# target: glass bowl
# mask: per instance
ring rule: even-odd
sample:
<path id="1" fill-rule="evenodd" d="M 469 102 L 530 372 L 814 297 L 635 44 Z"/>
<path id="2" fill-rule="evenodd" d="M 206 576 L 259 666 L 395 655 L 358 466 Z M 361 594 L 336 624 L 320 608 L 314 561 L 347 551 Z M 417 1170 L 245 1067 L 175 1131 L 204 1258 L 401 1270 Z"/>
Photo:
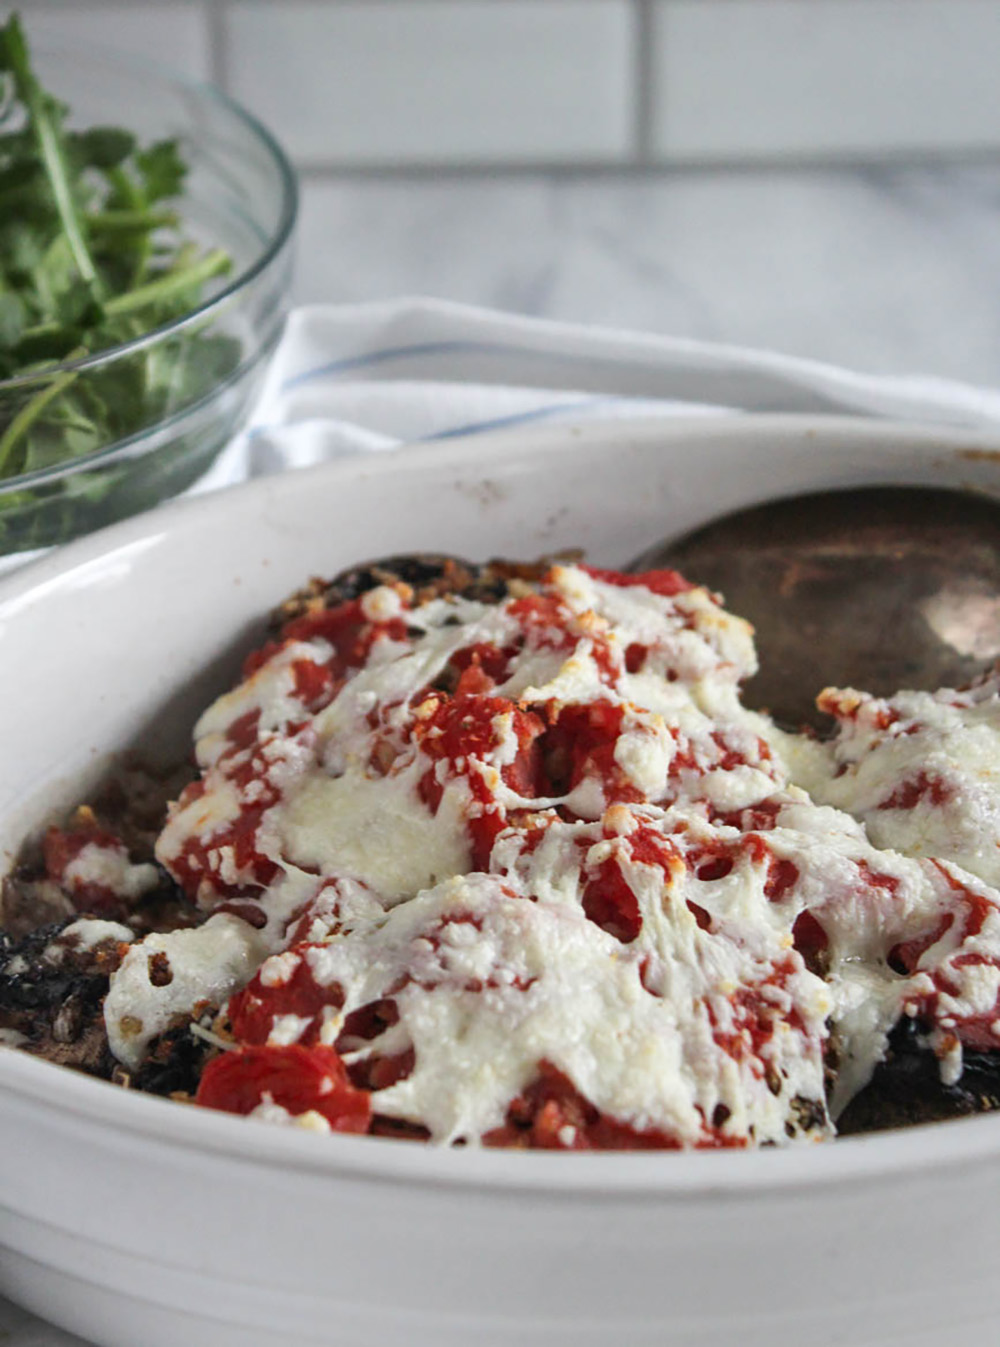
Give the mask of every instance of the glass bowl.
<path id="1" fill-rule="evenodd" d="M 233 261 L 230 271 L 207 286 L 198 305 L 184 316 L 129 342 L 77 360 L 0 381 L 0 424 L 9 427 L 19 414 L 48 405 L 44 395 L 72 384 L 79 393 L 107 405 L 140 377 L 150 381 L 157 369 L 171 373 L 137 409 L 127 434 L 85 444 L 78 456 L 47 464 L 19 464 L 15 447 L 0 479 L 0 556 L 58 543 L 147 508 L 188 488 L 204 473 L 246 417 L 282 328 L 289 298 L 297 188 L 291 164 L 270 134 L 250 114 L 216 90 L 127 57 L 39 49 L 32 56 L 41 83 L 70 108 L 68 127 L 123 126 L 134 132 L 142 145 L 175 136 L 189 171 L 177 207 L 184 233 L 203 249 L 223 248 Z"/>

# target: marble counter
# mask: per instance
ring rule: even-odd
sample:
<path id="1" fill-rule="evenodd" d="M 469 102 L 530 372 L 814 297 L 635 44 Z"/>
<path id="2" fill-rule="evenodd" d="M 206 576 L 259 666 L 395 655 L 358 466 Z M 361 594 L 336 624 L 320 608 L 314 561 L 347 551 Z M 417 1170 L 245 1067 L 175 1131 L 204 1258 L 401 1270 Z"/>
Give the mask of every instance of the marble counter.
<path id="1" fill-rule="evenodd" d="M 879 373 L 931 373 L 988 385 L 1000 384 L 1000 164 L 827 170 L 703 172 L 664 177 L 562 176 L 353 177 L 338 183 L 305 181 L 296 299 L 350 302 L 422 293 L 536 315 L 767 347 Z M 81 1347 L 79 1342 L 0 1300 L 0 1341 L 7 1347 Z"/>
<path id="2" fill-rule="evenodd" d="M 342 183 L 304 182 L 298 299 L 353 301 L 422 293 L 536 315 L 759 346 L 876 372 L 935 374 L 989 385 L 1000 380 L 1000 164 L 784 171 L 706 171 L 643 177 L 576 175 L 557 177 L 356 178 Z"/>

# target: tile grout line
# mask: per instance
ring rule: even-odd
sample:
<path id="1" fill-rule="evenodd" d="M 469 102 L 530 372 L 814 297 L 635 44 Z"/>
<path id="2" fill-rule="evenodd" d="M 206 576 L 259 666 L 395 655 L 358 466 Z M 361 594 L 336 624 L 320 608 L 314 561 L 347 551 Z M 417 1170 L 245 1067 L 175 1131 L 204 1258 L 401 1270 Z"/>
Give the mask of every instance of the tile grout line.
<path id="1" fill-rule="evenodd" d="M 647 163 L 623 162 L 606 158 L 574 161 L 517 159 L 432 161 L 427 159 L 387 162 L 321 160 L 307 156 L 293 156 L 298 174 L 307 181 L 438 181 L 522 176 L 533 177 L 640 180 L 644 177 L 707 176 L 722 173 L 750 176 L 761 173 L 799 174 L 849 172 L 861 169 L 890 170 L 900 168 L 994 166 L 1000 163 L 1000 150 L 995 146 L 973 146 L 955 149 L 897 150 L 889 148 L 879 153 L 776 154 L 753 156 L 676 156 Z"/>
<path id="2" fill-rule="evenodd" d="M 203 0 L 207 6 L 206 17 L 210 78 L 213 84 L 228 92 L 229 86 L 228 16 L 229 0 Z"/>
<path id="3" fill-rule="evenodd" d="M 32 13 L 50 13 L 69 12 L 77 14 L 84 14 L 93 9 L 101 11 L 117 11 L 124 13 L 135 12 L 139 0 L 95 0 L 94 4 L 84 4 L 79 0 L 22 0 L 22 4 L 10 6 L 21 10 L 22 16 L 29 15 L 28 22 Z M 159 6 L 174 10 L 203 8 L 204 0 L 158 0 Z"/>
<path id="4" fill-rule="evenodd" d="M 635 20 L 633 67 L 634 83 L 634 158 L 638 165 L 647 166 L 652 162 L 654 78 L 654 25 L 653 0 L 633 0 Z"/>

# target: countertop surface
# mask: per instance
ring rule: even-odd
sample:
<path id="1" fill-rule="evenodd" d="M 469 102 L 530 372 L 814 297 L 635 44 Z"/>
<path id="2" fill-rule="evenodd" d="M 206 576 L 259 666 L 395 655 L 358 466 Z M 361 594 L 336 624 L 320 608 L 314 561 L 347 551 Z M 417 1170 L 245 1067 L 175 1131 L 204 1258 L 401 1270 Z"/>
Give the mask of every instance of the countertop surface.
<path id="1" fill-rule="evenodd" d="M 418 293 L 542 316 L 769 348 L 789 354 L 811 356 L 873 373 L 938 375 L 987 385 L 1000 383 L 1000 164 L 807 170 L 706 171 L 635 177 L 599 175 L 357 179 L 337 184 L 304 182 L 297 300 L 352 302 Z"/>
<path id="2" fill-rule="evenodd" d="M 540 316 L 743 344 L 822 359 L 872 373 L 937 375 L 995 387 L 1000 381 L 1000 163 L 811 170 L 704 171 L 654 177 L 577 174 L 429 177 L 355 176 L 336 184 L 305 181 L 295 301 L 354 302 L 417 293 Z M 0 1299 L 0 1342 L 5 1347 L 82 1347 L 79 1341 Z"/>

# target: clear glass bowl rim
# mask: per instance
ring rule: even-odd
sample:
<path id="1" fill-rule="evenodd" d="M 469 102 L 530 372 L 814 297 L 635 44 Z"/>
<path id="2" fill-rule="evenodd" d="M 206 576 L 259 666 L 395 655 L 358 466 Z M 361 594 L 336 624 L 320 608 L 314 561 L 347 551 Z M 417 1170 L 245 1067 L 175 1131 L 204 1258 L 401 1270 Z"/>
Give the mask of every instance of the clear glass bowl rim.
<path id="1" fill-rule="evenodd" d="M 59 47 L 40 43 L 36 50 L 50 57 L 68 57 L 78 64 L 83 59 L 120 72 L 145 73 L 165 85 L 190 92 L 232 114 L 265 149 L 278 170 L 281 198 L 278 222 L 258 257 L 207 299 L 185 315 L 129 341 L 74 360 L 57 363 L 45 369 L 0 380 L 0 395 L 64 373 L 98 368 L 146 348 L 188 328 L 212 313 L 263 273 L 289 242 L 298 216 L 299 195 L 296 174 L 281 145 L 261 121 L 221 89 L 150 60 L 125 53 L 110 54 L 94 49 Z M 34 484 L 49 477 L 52 469 L 46 469 L 3 479 L 0 489 L 6 492 L 16 484 Z M 96 459 L 120 447 L 117 441 L 79 459 L 76 463 L 92 465 Z M 72 464 L 54 465 L 64 470 Z"/>

